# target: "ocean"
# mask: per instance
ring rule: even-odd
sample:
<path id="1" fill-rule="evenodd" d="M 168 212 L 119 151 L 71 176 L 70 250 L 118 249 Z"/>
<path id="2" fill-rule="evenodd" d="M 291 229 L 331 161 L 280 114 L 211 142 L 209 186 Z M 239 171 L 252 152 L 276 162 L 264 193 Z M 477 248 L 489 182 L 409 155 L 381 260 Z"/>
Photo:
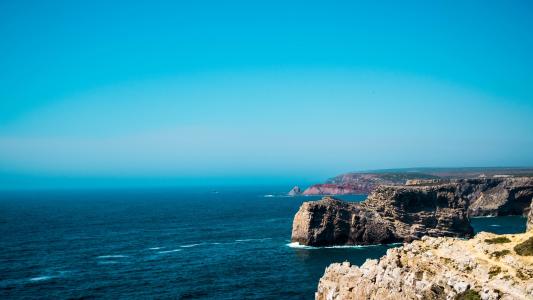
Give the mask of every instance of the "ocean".
<path id="1" fill-rule="evenodd" d="M 291 247 L 290 241 L 292 220 L 302 202 L 317 199 L 321 197 L 287 197 L 283 195 L 290 187 L 205 189 L 101 190 L 0 192 L 0 299 L 312 299 L 320 277 L 329 263 L 347 261 L 359 265 L 369 258 L 377 258 L 383 255 L 390 246 L 312 248 L 306 247 Z M 489 231 L 499 233 L 512 233 L 525 231 L 525 217 L 475 218 L 471 220 L 476 231 Z M 363 196 L 339 197 L 348 201 L 362 201 Z"/>

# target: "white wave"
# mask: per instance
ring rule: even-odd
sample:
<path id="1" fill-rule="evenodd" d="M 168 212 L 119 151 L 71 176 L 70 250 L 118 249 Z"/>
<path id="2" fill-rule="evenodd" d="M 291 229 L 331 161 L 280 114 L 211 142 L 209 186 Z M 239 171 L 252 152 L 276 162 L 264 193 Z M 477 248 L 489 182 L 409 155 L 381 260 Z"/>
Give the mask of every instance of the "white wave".
<path id="1" fill-rule="evenodd" d="M 489 226 L 494 227 L 501 227 L 501 225 L 497 224 L 492 224 Z"/>
<path id="2" fill-rule="evenodd" d="M 288 247 L 299 249 L 320 249 L 317 247 L 310 246 L 304 245 L 302 245 L 297 242 L 294 242 L 286 244 Z"/>
<path id="3" fill-rule="evenodd" d="M 195 244 L 183 245 L 179 247 L 185 248 L 189 248 L 194 247 L 200 245 L 202 245 L 202 243 L 196 243 L 198 244 Z"/>
<path id="4" fill-rule="evenodd" d="M 160 251 L 157 253 L 162 254 L 177 252 L 182 251 L 182 249 L 174 249 L 172 250 Z"/>
<path id="5" fill-rule="evenodd" d="M 370 245 L 338 245 L 332 246 L 318 247 L 312 246 L 302 245 L 297 242 L 293 242 L 286 244 L 289 247 L 299 249 L 360 249 L 376 247 L 381 246 L 397 246 L 404 245 L 401 243 L 394 243 L 383 245 L 384 244 Z"/>
<path id="6" fill-rule="evenodd" d="M 216 242 L 214 242 L 210 244 L 214 245 L 219 245 L 222 243 Z"/>
<path id="7" fill-rule="evenodd" d="M 29 280 L 34 282 L 37 281 L 41 281 L 48 280 L 54 277 L 50 276 L 37 276 L 39 277 L 34 277 L 29 279 Z"/>
<path id="8" fill-rule="evenodd" d="M 147 249 L 151 250 L 159 250 L 164 248 L 166 247 L 152 247 Z"/>
<path id="9" fill-rule="evenodd" d="M 129 256 L 126 255 L 104 255 L 96 257 L 100 259 L 115 258 L 125 258 Z"/>
<path id="10" fill-rule="evenodd" d="M 263 197 L 268 198 L 275 197 L 275 196 L 271 194 L 266 194 L 268 195 L 264 195 Z"/>

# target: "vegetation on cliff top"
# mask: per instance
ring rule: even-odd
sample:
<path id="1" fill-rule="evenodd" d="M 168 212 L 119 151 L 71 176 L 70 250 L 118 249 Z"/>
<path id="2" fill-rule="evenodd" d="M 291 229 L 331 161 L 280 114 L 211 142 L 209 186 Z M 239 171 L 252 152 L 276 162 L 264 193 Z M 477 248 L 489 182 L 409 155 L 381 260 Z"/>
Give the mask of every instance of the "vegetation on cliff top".
<path id="1" fill-rule="evenodd" d="M 529 239 L 519 244 L 514 247 L 514 251 L 519 255 L 525 256 L 529 256 L 533 255 L 533 237 L 530 237 Z"/>
<path id="2" fill-rule="evenodd" d="M 506 237 L 495 237 L 497 238 L 485 239 L 485 243 L 492 244 L 497 244 L 508 243 L 512 241 Z"/>
<path id="3" fill-rule="evenodd" d="M 504 250 L 498 251 L 493 252 L 491 255 L 491 257 L 499 258 L 503 256 L 507 255 L 511 252 L 509 250 L 505 249 Z"/>
<path id="4" fill-rule="evenodd" d="M 469 289 L 462 293 L 458 294 L 455 298 L 455 300 L 481 300 L 480 294 L 477 291 Z"/>

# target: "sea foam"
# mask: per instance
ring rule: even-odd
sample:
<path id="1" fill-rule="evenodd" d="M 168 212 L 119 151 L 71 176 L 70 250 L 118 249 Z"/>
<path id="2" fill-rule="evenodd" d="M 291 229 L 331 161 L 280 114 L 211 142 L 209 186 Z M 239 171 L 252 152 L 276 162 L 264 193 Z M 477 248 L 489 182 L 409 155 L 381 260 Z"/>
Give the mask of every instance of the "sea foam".
<path id="1" fill-rule="evenodd" d="M 183 245 L 179 247 L 185 248 L 189 248 L 197 246 L 202 245 L 202 243 L 198 243 L 196 244 Z"/>
<path id="2" fill-rule="evenodd" d="M 172 250 L 160 251 L 157 253 L 162 254 L 177 252 L 182 251 L 182 249 L 174 249 Z"/>
<path id="3" fill-rule="evenodd" d="M 54 277 L 50 276 L 37 276 L 39 277 L 34 277 L 29 279 L 29 281 L 35 282 L 37 281 L 41 281 L 48 280 Z"/>
<path id="4" fill-rule="evenodd" d="M 104 255 L 96 257 L 100 259 L 115 258 L 125 258 L 129 256 L 126 255 Z"/>
<path id="5" fill-rule="evenodd" d="M 304 245 L 299 244 L 301 243 L 296 242 L 292 242 L 287 244 L 285 244 L 289 247 L 297 249 L 320 249 L 317 247 L 310 246 Z"/>
<path id="6" fill-rule="evenodd" d="M 302 245 L 297 242 L 293 242 L 286 244 L 289 247 L 297 249 L 360 249 L 376 247 L 381 246 L 399 246 L 403 244 L 401 243 L 394 243 L 383 245 L 384 244 L 368 245 L 339 245 L 320 247 Z"/>

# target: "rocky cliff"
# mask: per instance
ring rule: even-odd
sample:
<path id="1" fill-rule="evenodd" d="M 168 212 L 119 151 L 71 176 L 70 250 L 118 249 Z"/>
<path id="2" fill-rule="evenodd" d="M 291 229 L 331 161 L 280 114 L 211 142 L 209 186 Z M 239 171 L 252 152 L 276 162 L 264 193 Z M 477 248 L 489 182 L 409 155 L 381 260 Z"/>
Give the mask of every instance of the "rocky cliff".
<path id="1" fill-rule="evenodd" d="M 473 232 L 464 208 L 457 202 L 447 202 L 438 197 L 431 197 L 422 193 L 397 197 L 397 192 L 392 189 L 381 189 L 371 195 L 368 199 L 361 203 L 354 203 L 346 202 L 329 197 L 316 201 L 303 203 L 293 220 L 292 241 L 304 245 L 318 246 L 339 245 L 356 245 L 379 244 L 407 241 L 421 238 L 423 235 L 469 237 Z"/>
<path id="2" fill-rule="evenodd" d="M 432 183 L 461 179 L 505 178 L 533 176 L 533 168 L 422 168 L 420 169 L 402 169 L 378 170 L 363 172 L 345 173 L 329 179 L 323 184 L 317 184 L 310 187 L 305 191 L 305 195 L 337 195 L 350 193 L 357 194 L 368 194 L 375 190 L 379 185 L 403 185 L 407 183 L 413 185 Z"/>
<path id="3" fill-rule="evenodd" d="M 468 208 L 468 214 L 471 216 L 487 216 L 510 215 L 527 215 L 533 195 L 533 177 L 516 177 L 514 178 L 471 179 L 463 180 L 459 180 L 443 185 L 444 188 L 451 187 L 454 189 L 455 197 L 459 197 L 464 199 Z"/>
<path id="4" fill-rule="evenodd" d="M 516 178 L 470 179 L 455 180 L 440 184 L 405 186 L 380 186 L 364 201 L 359 204 L 340 201 L 329 197 L 322 200 L 302 204 L 293 221 L 292 240 L 301 244 L 318 246 L 329 245 L 384 243 L 415 240 L 425 235 L 434 236 L 447 236 L 468 237 L 472 232 L 467 216 L 508 215 L 519 215 L 529 211 L 529 205 L 533 196 L 533 177 Z"/>
<path id="5" fill-rule="evenodd" d="M 471 299 L 495 300 L 500 299 L 533 299 L 533 259 L 532 252 L 533 230 L 523 234 L 504 235 L 500 236 L 488 233 L 481 233 L 471 240 L 437 237 L 426 237 L 398 248 L 389 249 L 386 255 L 378 260 L 367 260 L 361 267 L 351 266 L 349 262 L 332 264 L 326 270 L 318 285 L 318 289 L 315 295 L 316 300 L 329 299 Z"/>

